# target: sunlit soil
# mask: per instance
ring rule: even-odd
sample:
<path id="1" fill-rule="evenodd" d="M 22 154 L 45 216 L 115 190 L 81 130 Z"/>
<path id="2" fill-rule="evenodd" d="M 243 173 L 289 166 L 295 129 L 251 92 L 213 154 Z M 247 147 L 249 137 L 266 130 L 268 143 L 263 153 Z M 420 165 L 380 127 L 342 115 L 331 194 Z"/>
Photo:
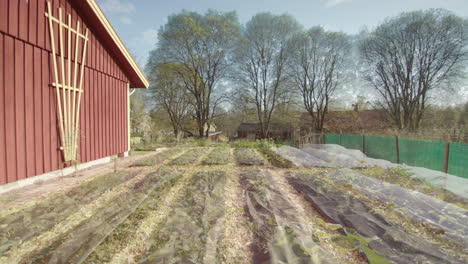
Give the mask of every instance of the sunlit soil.
<path id="1" fill-rule="evenodd" d="M 436 223 L 427 222 L 403 213 L 404 208 L 392 202 L 379 199 L 352 184 L 347 184 L 328 176 L 339 170 L 335 168 L 301 168 L 267 149 L 216 147 L 204 147 L 171 148 L 147 155 L 114 172 L 91 177 L 66 192 L 54 192 L 38 199 L 33 203 L 14 203 L 0 210 L 0 263 L 393 263 L 463 263 L 468 257 L 465 237 L 452 236 L 450 230 L 445 230 Z M 403 173 L 373 168 L 354 170 L 368 176 L 393 184 L 397 183 L 409 192 L 416 190 L 456 205 L 458 211 L 439 216 L 441 221 L 452 221 L 450 227 L 459 228 L 457 214 L 465 212 L 466 201 L 449 195 L 442 196 L 429 186 L 410 181 Z M 0 195 L 0 202 L 10 204 L 20 193 Z M 461 234 L 466 231 L 462 226 Z"/>

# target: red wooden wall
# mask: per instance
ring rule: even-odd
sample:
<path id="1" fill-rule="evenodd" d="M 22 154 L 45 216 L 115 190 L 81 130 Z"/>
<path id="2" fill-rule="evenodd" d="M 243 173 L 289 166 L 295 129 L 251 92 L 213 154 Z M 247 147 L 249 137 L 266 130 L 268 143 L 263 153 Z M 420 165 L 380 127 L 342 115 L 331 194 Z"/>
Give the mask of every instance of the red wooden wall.
<path id="1" fill-rule="evenodd" d="M 44 15 L 47 9 L 47 0 L 0 0 L 0 169 L 0 185 L 63 168 L 65 166 L 62 153 L 59 149 L 60 145 L 58 117 L 56 102 L 56 91 L 51 85 L 54 80 L 48 20 Z M 94 33 L 93 27 L 83 20 L 79 10 L 73 4 L 73 0 L 50 0 L 53 6 L 54 17 L 58 17 L 58 6 L 62 7 L 64 16 L 72 13 L 73 22 L 79 21 L 89 27 L 90 35 L 84 79 L 80 121 L 79 162 L 86 162 L 128 151 L 127 100 L 127 78 L 113 57 L 112 51 L 107 50 L 105 46 Z M 58 26 L 54 30 L 57 37 Z"/>

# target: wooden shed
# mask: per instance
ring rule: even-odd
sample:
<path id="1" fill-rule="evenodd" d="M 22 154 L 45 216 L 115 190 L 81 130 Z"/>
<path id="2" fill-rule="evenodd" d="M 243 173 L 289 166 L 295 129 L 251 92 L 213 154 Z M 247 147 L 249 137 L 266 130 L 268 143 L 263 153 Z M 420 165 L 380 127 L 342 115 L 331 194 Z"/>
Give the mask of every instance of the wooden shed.
<path id="1" fill-rule="evenodd" d="M 9 183 L 60 170 L 78 164 L 87 164 L 117 154 L 123 154 L 129 150 L 129 88 L 148 88 L 148 82 L 94 0 L 0 0 L 0 184 Z"/>

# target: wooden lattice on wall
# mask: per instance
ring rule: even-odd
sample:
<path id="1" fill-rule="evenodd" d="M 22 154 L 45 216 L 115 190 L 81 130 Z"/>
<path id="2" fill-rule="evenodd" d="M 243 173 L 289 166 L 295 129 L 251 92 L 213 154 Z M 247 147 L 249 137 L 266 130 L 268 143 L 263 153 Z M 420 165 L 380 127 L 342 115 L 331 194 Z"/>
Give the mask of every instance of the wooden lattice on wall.
<path id="1" fill-rule="evenodd" d="M 54 17 L 52 12 L 51 3 L 48 1 L 48 9 L 45 15 L 49 20 L 49 27 L 50 31 L 53 60 L 54 80 L 52 84 L 56 89 L 56 95 L 58 110 L 60 132 L 61 134 L 61 150 L 63 151 L 65 162 L 77 160 L 77 152 L 79 136 L 79 129 L 80 111 L 84 70 L 86 60 L 86 56 L 88 37 L 88 28 L 83 35 L 80 30 L 80 22 L 76 21 L 76 28 L 73 28 L 71 15 L 68 14 L 67 24 L 64 21 L 62 15 L 62 9 L 59 7 L 59 14 L 58 18 Z M 56 38 L 54 31 L 54 23 L 58 24 L 58 36 L 59 50 L 57 50 L 56 43 Z M 75 40 L 74 50 L 72 53 L 72 47 L 73 37 Z M 64 47 L 65 41 L 67 46 L 67 52 Z M 81 44 L 83 48 L 80 49 Z"/>

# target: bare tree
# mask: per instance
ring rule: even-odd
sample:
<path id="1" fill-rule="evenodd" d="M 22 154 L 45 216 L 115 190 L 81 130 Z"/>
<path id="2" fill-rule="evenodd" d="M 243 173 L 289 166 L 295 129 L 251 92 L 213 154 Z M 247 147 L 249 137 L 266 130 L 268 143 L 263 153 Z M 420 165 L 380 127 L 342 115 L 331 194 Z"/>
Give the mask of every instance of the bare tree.
<path id="1" fill-rule="evenodd" d="M 151 97 L 157 108 L 160 107 L 167 113 L 171 123 L 175 137 L 178 137 L 180 132 L 183 130 L 182 125 L 182 121 L 190 115 L 191 111 L 189 100 L 183 81 L 180 77 L 181 66 L 173 63 L 163 63 L 149 69 L 149 79 L 151 83 L 150 92 Z"/>
<path id="2" fill-rule="evenodd" d="M 344 33 L 334 32 L 327 32 L 321 27 L 314 27 L 308 31 L 297 34 L 291 41 L 291 45 L 292 49 L 290 63 L 290 71 L 291 79 L 299 91 L 303 105 L 312 118 L 314 131 L 319 132 L 323 131 L 324 122 L 328 109 L 331 98 L 344 79 L 344 73 L 347 61 L 351 48 L 348 38 Z"/>
<path id="3" fill-rule="evenodd" d="M 257 115 L 263 137 L 268 137 L 271 118 L 277 104 L 278 99 L 286 90 L 286 68 L 288 48 L 288 43 L 291 36 L 300 29 L 299 25 L 291 16 L 285 15 L 276 16 L 269 13 L 261 13 L 256 15 L 247 23 L 240 43 L 236 55 L 236 74 L 235 78 L 238 83 L 240 88 L 240 92 L 246 96 L 250 103 L 254 104 L 257 111 Z"/>
<path id="4" fill-rule="evenodd" d="M 377 90 L 381 97 L 379 106 L 385 110 L 398 129 L 417 129 L 425 110 L 428 99 L 433 91 L 444 87 L 451 82 L 459 79 L 467 57 L 467 23 L 461 18 L 445 10 L 437 9 L 404 13 L 383 23 L 367 36 L 360 44 L 360 53 L 368 68 L 364 73 L 365 79 Z"/>
<path id="5" fill-rule="evenodd" d="M 239 28 L 235 12 L 223 13 L 210 10 L 204 15 L 186 11 L 169 17 L 168 22 L 159 32 L 158 48 L 152 52 L 147 67 L 163 62 L 171 62 L 180 65 L 177 72 L 183 82 L 193 108 L 198 130 L 200 136 L 208 136 L 210 120 L 213 117 L 219 103 L 222 99 L 214 97 L 218 82 L 223 78 L 230 64 L 229 57 L 237 39 Z"/>

